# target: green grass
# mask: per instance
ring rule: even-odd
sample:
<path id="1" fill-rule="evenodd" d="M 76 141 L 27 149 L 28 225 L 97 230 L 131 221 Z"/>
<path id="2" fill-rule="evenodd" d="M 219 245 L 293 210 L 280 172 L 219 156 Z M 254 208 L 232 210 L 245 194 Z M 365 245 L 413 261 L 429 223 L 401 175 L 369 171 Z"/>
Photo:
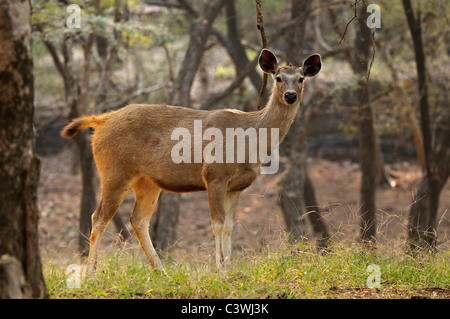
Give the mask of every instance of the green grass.
<path id="1" fill-rule="evenodd" d="M 81 288 L 68 288 L 66 271 L 68 264 L 62 265 L 52 262 L 44 263 L 44 274 L 51 298 L 243 298 L 375 298 L 446 297 L 450 297 L 449 255 L 444 253 L 436 256 L 424 256 L 420 258 L 412 258 L 404 254 L 380 249 L 373 253 L 367 253 L 357 245 L 350 247 L 336 246 L 326 253 L 319 253 L 307 247 L 296 249 L 284 246 L 274 253 L 267 252 L 243 254 L 234 260 L 230 269 L 225 273 L 216 273 L 210 259 L 185 257 L 179 260 L 169 257 L 163 263 L 167 274 L 155 272 L 142 258 L 123 250 L 99 260 L 99 265 L 96 272 L 81 283 Z M 381 289 L 368 289 L 366 283 L 369 274 L 365 271 L 370 264 L 379 265 L 381 273 Z M 440 294 L 436 295 L 436 288 Z"/>

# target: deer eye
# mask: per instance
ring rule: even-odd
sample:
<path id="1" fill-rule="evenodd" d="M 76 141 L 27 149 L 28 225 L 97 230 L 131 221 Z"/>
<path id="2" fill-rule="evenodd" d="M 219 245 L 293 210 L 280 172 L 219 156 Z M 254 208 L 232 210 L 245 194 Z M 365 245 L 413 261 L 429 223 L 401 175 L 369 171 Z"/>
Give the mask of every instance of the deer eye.
<path id="1" fill-rule="evenodd" d="M 304 79 L 302 76 L 301 79 L 300 77 L 298 81 L 300 82 L 298 83 L 303 83 Z"/>
<path id="2" fill-rule="evenodd" d="M 283 82 L 282 81 L 282 79 L 279 75 L 277 78 L 276 76 L 276 81 L 279 83 Z"/>

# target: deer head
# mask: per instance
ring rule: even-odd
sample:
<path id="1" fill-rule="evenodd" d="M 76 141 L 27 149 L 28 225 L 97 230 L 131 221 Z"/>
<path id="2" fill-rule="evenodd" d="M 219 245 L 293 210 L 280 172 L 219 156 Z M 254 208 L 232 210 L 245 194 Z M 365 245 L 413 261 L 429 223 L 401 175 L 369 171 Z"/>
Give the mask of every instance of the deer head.
<path id="1" fill-rule="evenodd" d="M 271 74 L 274 80 L 273 92 L 272 93 L 277 103 L 282 103 L 286 105 L 293 105 L 302 101 L 304 81 L 306 77 L 313 77 L 318 74 L 321 69 L 321 58 L 319 54 L 314 54 L 305 59 L 301 67 L 291 65 L 280 67 L 276 57 L 272 52 L 264 48 L 261 52 L 259 59 L 259 64 L 262 70 L 266 73 Z"/>

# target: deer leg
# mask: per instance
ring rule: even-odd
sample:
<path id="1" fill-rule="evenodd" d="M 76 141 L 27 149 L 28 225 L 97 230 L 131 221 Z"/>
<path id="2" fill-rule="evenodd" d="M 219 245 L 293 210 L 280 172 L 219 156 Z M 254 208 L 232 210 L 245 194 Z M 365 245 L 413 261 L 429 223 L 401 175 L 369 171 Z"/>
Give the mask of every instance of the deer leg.
<path id="1" fill-rule="evenodd" d="M 149 231 L 149 224 L 158 200 L 161 188 L 145 177 L 140 179 L 139 179 L 133 187 L 136 199 L 133 211 L 130 220 L 130 222 L 136 234 L 142 248 L 152 267 L 163 271 L 163 267 L 159 258 L 158 257 L 150 238 Z"/>
<path id="2" fill-rule="evenodd" d="M 224 269 L 224 257 L 222 248 L 223 246 L 223 235 L 225 216 L 225 193 L 226 185 L 219 183 L 208 183 L 207 188 L 207 192 L 210 209 L 210 213 L 213 231 L 215 237 L 216 249 L 216 266 L 219 271 Z"/>
<path id="3" fill-rule="evenodd" d="M 108 224 L 114 216 L 123 201 L 130 191 L 130 188 L 123 186 L 120 187 L 107 185 L 102 185 L 102 199 L 98 207 L 91 217 L 92 221 L 92 229 L 90 239 L 90 246 L 88 260 L 84 276 L 85 276 L 95 271 L 100 240 Z"/>
<path id="4" fill-rule="evenodd" d="M 238 204 L 241 192 L 237 191 L 235 192 L 227 192 L 225 200 L 225 216 L 223 228 L 222 248 L 222 255 L 224 259 L 224 267 L 227 268 L 231 261 L 231 236 L 234 225 L 234 220 L 236 208 Z"/>

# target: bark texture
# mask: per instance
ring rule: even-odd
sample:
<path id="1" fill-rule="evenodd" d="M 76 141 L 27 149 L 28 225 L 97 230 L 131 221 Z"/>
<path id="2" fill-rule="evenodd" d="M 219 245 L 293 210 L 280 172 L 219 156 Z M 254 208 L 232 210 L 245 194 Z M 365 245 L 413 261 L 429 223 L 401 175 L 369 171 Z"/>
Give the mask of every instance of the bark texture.
<path id="1" fill-rule="evenodd" d="M 35 156 L 34 149 L 33 116 L 34 111 L 33 98 L 33 68 L 31 40 L 31 10 L 29 1 L 3 0 L 0 3 L 0 155 L 0 279 L 0 298 L 43 298 L 48 296 L 43 277 L 38 244 L 38 224 L 37 191 L 40 169 L 40 160 Z"/>
<path id="2" fill-rule="evenodd" d="M 201 63 L 207 40 L 214 22 L 227 1 L 224 0 L 216 0 L 207 2 L 198 14 L 186 1 L 180 1 L 181 4 L 185 6 L 187 11 L 193 18 L 190 31 L 190 39 L 188 48 L 176 79 L 172 95 L 169 104 L 190 107 L 190 94 L 194 78 Z M 180 211 L 180 194 L 170 193 L 162 191 L 159 199 L 157 208 L 151 222 L 151 235 L 154 246 L 163 251 L 176 241 L 176 228 Z"/>
<path id="3" fill-rule="evenodd" d="M 417 200 L 411 206 L 408 223 L 408 238 L 410 250 L 413 254 L 424 249 L 426 250 L 435 251 L 437 243 L 437 219 L 440 194 L 449 177 L 450 167 L 450 111 L 445 107 L 436 122 L 436 126 L 434 132 L 432 133 L 430 121 L 426 61 L 422 39 L 422 32 L 420 14 L 416 17 L 410 0 L 402 0 L 403 5 L 413 42 L 418 81 L 418 89 L 420 116 L 420 124 L 424 157 L 425 172 L 419 184 L 416 196 Z"/>
<path id="4" fill-rule="evenodd" d="M 372 108 L 369 97 L 369 86 L 364 87 L 366 83 L 366 79 L 372 47 L 371 36 L 371 29 L 367 27 L 366 22 L 368 15 L 366 10 L 367 6 L 363 2 L 358 10 L 356 21 L 357 32 L 354 42 L 355 49 L 352 67 L 354 72 L 360 78 L 358 88 L 354 91 L 355 96 L 359 101 L 363 95 L 360 103 L 358 124 L 359 134 L 360 160 L 361 170 L 360 203 L 359 213 L 360 221 L 360 238 L 362 242 L 367 243 L 374 242 L 376 238 L 376 207 L 375 203 L 376 189 L 376 144 L 375 132 L 373 122 L 373 115 Z"/>
<path id="5" fill-rule="evenodd" d="M 314 234 L 317 238 L 317 245 L 320 247 L 327 247 L 329 238 L 328 228 L 321 216 L 316 200 L 313 185 L 310 180 L 307 173 L 307 136 L 305 119 L 306 113 L 306 107 L 303 101 L 293 123 L 281 146 L 281 152 L 288 160 L 287 172 L 283 180 L 280 192 L 280 204 L 285 219 L 286 227 L 291 239 L 295 242 L 301 241 L 307 234 L 307 228 L 306 219 L 308 219 L 312 226 Z M 297 66 L 301 66 L 303 62 L 303 45 L 304 41 L 303 36 L 306 24 L 307 17 L 311 6 L 311 1 L 299 0 L 292 0 L 291 19 L 294 20 L 302 17 L 301 22 L 294 27 L 286 36 L 287 49 L 286 50 L 287 62 Z M 308 99 L 311 101 L 315 99 Z"/>

